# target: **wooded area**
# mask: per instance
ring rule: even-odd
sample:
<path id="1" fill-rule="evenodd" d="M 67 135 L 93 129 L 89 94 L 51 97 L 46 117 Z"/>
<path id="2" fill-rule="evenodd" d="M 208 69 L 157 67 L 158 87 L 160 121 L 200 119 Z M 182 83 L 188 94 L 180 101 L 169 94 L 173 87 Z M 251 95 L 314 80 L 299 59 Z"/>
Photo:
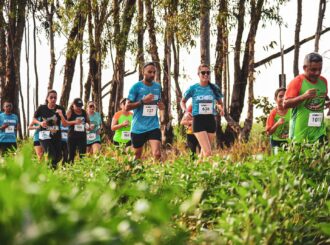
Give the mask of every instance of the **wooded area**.
<path id="1" fill-rule="evenodd" d="M 278 52 L 259 61 L 255 60 L 256 36 L 261 25 L 278 25 L 284 22 L 279 13 L 280 6 L 284 6 L 288 0 L 269 1 L 265 0 L 219 0 L 197 1 L 167 0 L 92 0 L 0 0 L 0 89 L 1 104 L 6 100 L 13 102 L 14 108 L 13 112 L 19 115 L 23 126 L 19 136 L 23 138 L 27 136 L 27 124 L 32 114 L 29 108 L 37 106 L 42 103 L 44 98 L 40 98 L 37 53 L 37 38 L 48 41 L 49 47 L 50 65 L 48 89 L 52 89 L 54 84 L 54 74 L 63 68 L 64 74 L 63 83 L 59 103 L 66 108 L 68 106 L 74 76 L 80 76 L 80 95 L 84 101 L 94 100 L 103 117 L 107 135 L 111 135 L 110 125 L 113 115 L 119 108 L 119 101 L 123 97 L 125 77 L 137 72 L 141 79 L 143 62 L 151 60 L 156 63 L 158 71 L 156 81 L 161 83 L 163 91 L 162 97 L 166 108 L 160 116 L 164 144 L 171 144 L 173 140 L 173 114 L 177 113 L 178 121 L 183 117 L 179 105 L 182 95 L 179 81 L 181 77 L 180 53 L 185 49 L 194 49 L 197 35 L 200 43 L 200 63 L 210 63 L 212 36 L 215 36 L 216 60 L 214 67 L 214 80 L 220 87 L 224 96 L 225 119 L 229 124 L 223 132 L 219 126 L 217 133 L 218 144 L 231 145 L 235 139 L 248 140 L 253 121 L 254 81 L 255 68 L 268 62 L 282 54 Z M 310 40 L 315 40 L 315 51 L 319 50 L 320 36 L 329 31 L 330 27 L 324 27 L 323 22 L 327 1 L 319 0 L 319 12 L 315 35 L 302 40 L 300 36 L 302 0 L 297 0 L 297 12 L 294 44 L 282 51 L 283 55 L 294 50 L 294 74 L 298 73 L 299 46 Z M 66 38 L 65 67 L 57 67 L 56 47 L 56 37 Z M 110 81 L 102 81 L 102 72 L 105 68 L 104 60 L 111 56 L 113 75 Z M 22 91 L 21 76 L 27 76 L 27 87 L 35 87 L 35 95 L 32 99 L 27 91 Z M 128 71 L 125 65 L 128 54 L 135 57 L 136 66 L 134 71 Z M 22 44 L 26 49 L 27 74 L 21 74 Z M 248 116 L 243 120 L 242 115 L 246 93 L 248 97 Z M 83 53 L 88 54 L 89 71 L 83 69 Z M 235 43 L 230 43 L 229 33 L 236 33 Z M 75 74 L 76 61 L 79 62 L 80 74 Z M 234 74 L 230 74 L 229 67 L 233 63 Z M 33 22 L 33 31 L 29 30 L 29 22 Z M 234 60 L 229 60 L 229 54 L 233 52 Z M 102 99 L 109 95 L 109 100 Z M 173 99 L 171 90 L 175 91 Z M 29 64 L 29 60 L 33 60 L 33 64 Z M 37 32 L 41 28 L 44 32 Z"/>

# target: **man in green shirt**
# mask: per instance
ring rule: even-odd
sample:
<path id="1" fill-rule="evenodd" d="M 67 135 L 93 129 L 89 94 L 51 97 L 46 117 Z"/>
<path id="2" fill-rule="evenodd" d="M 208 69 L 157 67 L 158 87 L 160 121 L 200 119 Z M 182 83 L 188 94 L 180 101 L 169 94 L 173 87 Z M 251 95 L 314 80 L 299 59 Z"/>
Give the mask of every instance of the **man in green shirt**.
<path id="1" fill-rule="evenodd" d="M 303 70 L 304 68 L 304 73 L 294 78 L 288 85 L 284 101 L 284 108 L 292 108 L 292 113 L 290 122 L 289 137 L 296 142 L 301 142 L 305 141 L 311 143 L 318 141 L 323 142 L 327 142 L 326 130 L 324 120 L 325 101 L 328 93 L 327 80 L 321 76 L 322 66 L 323 61 L 322 56 L 317 53 L 311 53 L 305 56 Z"/>

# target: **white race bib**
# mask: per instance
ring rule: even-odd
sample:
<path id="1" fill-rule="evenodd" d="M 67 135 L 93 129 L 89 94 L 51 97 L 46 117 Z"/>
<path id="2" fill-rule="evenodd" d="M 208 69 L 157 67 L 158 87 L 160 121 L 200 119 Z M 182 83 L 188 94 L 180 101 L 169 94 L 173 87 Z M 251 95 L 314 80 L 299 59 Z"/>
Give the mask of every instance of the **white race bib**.
<path id="1" fill-rule="evenodd" d="M 39 138 L 40 140 L 44 140 L 51 139 L 50 136 L 50 131 L 40 131 L 39 134 Z"/>
<path id="2" fill-rule="evenodd" d="M 213 112 L 213 103 L 199 103 L 199 114 L 212 114 Z"/>
<path id="3" fill-rule="evenodd" d="M 68 133 L 66 132 L 61 132 L 61 138 L 65 140 L 69 139 L 68 138 Z"/>
<path id="4" fill-rule="evenodd" d="M 14 133 L 15 127 L 12 125 L 11 125 L 6 128 L 5 129 L 5 133 Z"/>
<path id="5" fill-rule="evenodd" d="M 74 131 L 80 132 L 84 132 L 85 130 L 84 124 L 79 124 L 74 126 Z"/>
<path id="6" fill-rule="evenodd" d="M 96 133 L 91 133 L 87 134 L 87 140 L 92 141 L 96 139 Z"/>
<path id="7" fill-rule="evenodd" d="M 146 116 L 156 116 L 157 106 L 158 105 L 144 105 L 143 108 L 143 114 L 141 115 Z"/>
<path id="8" fill-rule="evenodd" d="M 122 131 L 122 137 L 120 137 L 124 140 L 131 140 L 131 135 L 130 131 Z"/>
<path id="9" fill-rule="evenodd" d="M 308 126 L 311 127 L 320 127 L 323 120 L 323 113 L 310 113 L 309 115 Z"/>

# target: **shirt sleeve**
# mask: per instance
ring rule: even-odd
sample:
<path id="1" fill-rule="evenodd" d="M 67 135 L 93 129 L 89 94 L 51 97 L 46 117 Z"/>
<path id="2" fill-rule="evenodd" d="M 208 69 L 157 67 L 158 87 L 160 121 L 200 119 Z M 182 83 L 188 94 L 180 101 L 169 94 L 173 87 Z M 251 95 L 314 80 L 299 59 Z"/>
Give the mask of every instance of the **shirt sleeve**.
<path id="1" fill-rule="evenodd" d="M 285 99 L 288 99 L 293 98 L 299 96 L 299 94 L 302 84 L 303 79 L 302 76 L 298 76 L 291 81 L 287 87 L 287 89 L 285 95 Z"/>
<path id="2" fill-rule="evenodd" d="M 320 79 L 325 83 L 326 87 L 326 95 L 328 95 L 328 84 L 327 79 L 322 76 L 320 76 Z"/>
<path id="3" fill-rule="evenodd" d="M 184 96 L 185 101 L 186 101 L 190 98 L 191 98 L 193 94 L 193 89 L 191 85 L 188 90 L 185 92 L 183 98 Z"/>
<path id="4" fill-rule="evenodd" d="M 129 91 L 128 97 L 127 97 L 129 101 L 134 102 L 136 102 L 137 98 L 137 90 L 136 88 L 137 84 L 136 84 L 134 85 L 133 85 L 131 89 Z"/>
<path id="5" fill-rule="evenodd" d="M 40 107 L 41 109 L 40 105 L 35 112 L 34 114 L 34 118 L 38 119 L 40 121 L 39 119 L 41 118 L 40 111 Z"/>
<path id="6" fill-rule="evenodd" d="M 115 113 L 113 117 L 114 119 L 118 120 L 119 119 L 121 115 L 121 111 L 119 111 Z"/>
<path id="7" fill-rule="evenodd" d="M 275 123 L 275 121 L 276 111 L 278 110 L 274 109 L 270 112 L 270 114 L 267 119 L 266 126 L 266 131 L 267 131 L 272 128 Z"/>

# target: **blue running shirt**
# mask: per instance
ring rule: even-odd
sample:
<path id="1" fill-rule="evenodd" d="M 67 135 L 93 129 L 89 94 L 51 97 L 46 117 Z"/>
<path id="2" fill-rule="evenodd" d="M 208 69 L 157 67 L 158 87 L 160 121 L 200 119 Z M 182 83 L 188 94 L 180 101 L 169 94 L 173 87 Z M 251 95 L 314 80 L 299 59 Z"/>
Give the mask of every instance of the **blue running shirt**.
<path id="1" fill-rule="evenodd" d="M 152 85 L 150 86 L 145 85 L 142 81 L 140 81 L 133 85 L 129 92 L 128 99 L 132 102 L 137 102 L 150 93 L 154 95 L 154 101 L 145 104 L 138 107 L 134 110 L 131 132 L 136 134 L 140 134 L 149 131 L 159 128 L 159 122 L 157 113 L 158 109 L 157 103 L 161 100 L 161 88 L 160 84 L 156 82 L 152 82 Z"/>
<path id="2" fill-rule="evenodd" d="M 90 125 L 94 125 L 94 129 L 93 130 L 87 131 L 87 145 L 89 145 L 95 142 L 101 142 L 101 139 L 100 134 L 97 133 L 97 131 L 101 128 L 102 122 L 101 116 L 100 113 L 96 112 L 93 112 L 95 113 L 91 115 L 90 113 L 89 117 L 90 121 Z"/>
<path id="3" fill-rule="evenodd" d="M 13 114 L 0 113 L 0 126 L 4 125 L 2 124 L 6 124 L 10 125 L 6 128 L 2 130 L 0 130 L 0 143 L 15 143 L 16 141 L 16 128 L 18 123 L 18 119 L 17 115 Z"/>
<path id="4" fill-rule="evenodd" d="M 193 116 L 198 115 L 212 114 L 216 114 L 214 101 L 216 100 L 217 101 L 223 97 L 221 96 L 216 96 L 210 86 L 202 86 L 198 83 L 195 84 L 191 86 L 190 86 L 188 90 L 184 93 L 184 98 L 186 102 L 189 98 L 192 98 L 192 107 L 193 105 L 192 114 Z"/>

